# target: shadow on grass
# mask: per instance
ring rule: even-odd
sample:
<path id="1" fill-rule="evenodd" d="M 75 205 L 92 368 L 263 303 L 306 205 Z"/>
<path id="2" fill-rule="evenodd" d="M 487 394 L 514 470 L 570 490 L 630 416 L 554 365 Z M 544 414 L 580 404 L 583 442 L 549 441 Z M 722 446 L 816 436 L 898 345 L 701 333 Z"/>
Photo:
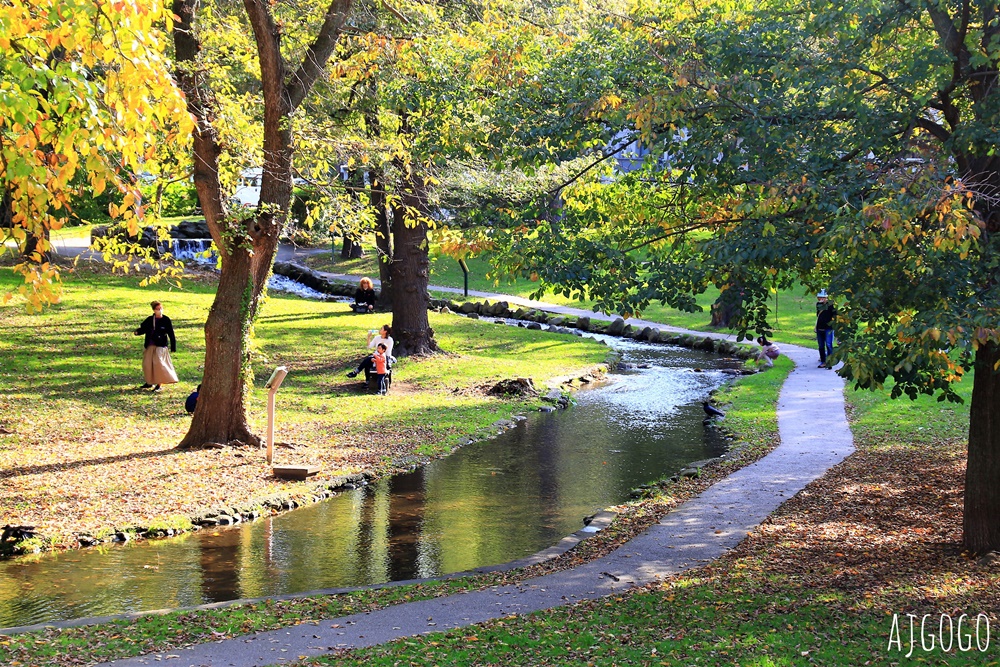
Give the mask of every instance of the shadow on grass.
<path id="1" fill-rule="evenodd" d="M 0 479 L 4 479 L 30 475 L 58 472 L 92 466 L 116 463 L 126 461 L 159 458 L 187 453 L 187 451 L 171 447 L 170 449 L 97 458 L 89 459 L 68 463 L 64 462 L 22 467 L 6 470 L 0 470 Z"/>

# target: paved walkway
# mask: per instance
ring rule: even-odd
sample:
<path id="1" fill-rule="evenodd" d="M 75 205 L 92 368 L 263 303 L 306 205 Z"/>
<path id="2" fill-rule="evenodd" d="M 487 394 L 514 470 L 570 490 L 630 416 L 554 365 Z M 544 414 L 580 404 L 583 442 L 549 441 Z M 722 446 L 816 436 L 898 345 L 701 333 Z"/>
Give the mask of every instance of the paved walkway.
<path id="1" fill-rule="evenodd" d="M 169 663 L 178 667 L 243 667 L 275 665 L 344 648 L 371 646 L 414 634 L 438 632 L 512 614 L 524 614 L 620 592 L 708 563 L 736 545 L 782 503 L 854 450 L 845 414 L 842 379 L 830 371 L 818 368 L 816 351 L 782 343 L 781 348 L 796 364 L 779 395 L 778 420 L 781 443 L 772 453 L 724 479 L 666 516 L 661 522 L 607 556 L 575 568 L 510 585 L 393 606 L 380 610 L 172 651 Z M 593 312 L 486 293 L 473 293 L 478 297 L 507 301 L 561 313 L 602 318 Z M 106 663 L 118 667 L 149 665 L 165 660 L 163 653 Z M 678 331 L 682 330 L 650 322 L 632 320 L 634 324 Z M 288 248 L 281 259 L 293 261 L 298 253 Z"/>

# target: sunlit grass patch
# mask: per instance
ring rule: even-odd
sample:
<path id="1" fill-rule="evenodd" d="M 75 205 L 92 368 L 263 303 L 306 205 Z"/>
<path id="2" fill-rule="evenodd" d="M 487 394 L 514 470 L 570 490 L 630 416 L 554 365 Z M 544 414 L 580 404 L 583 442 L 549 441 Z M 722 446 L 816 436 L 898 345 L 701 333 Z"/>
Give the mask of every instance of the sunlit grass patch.
<path id="1" fill-rule="evenodd" d="M 136 277 L 111 277 L 82 270 L 67 276 L 64 300 L 38 316 L 27 315 L 17 304 L 0 307 L 0 420 L 11 433 L 0 437 L 0 469 L 19 471 L 0 480 L 4 499 L 0 522 L 37 526 L 44 536 L 66 536 L 75 532 L 97 532 L 109 526 L 148 526 L 167 516 L 191 516 L 221 503 L 238 504 L 269 494 L 302 492 L 327 479 L 362 470 L 385 471 L 395 460 L 418 451 L 426 455 L 445 453 L 480 428 L 532 405 L 489 397 L 483 390 L 504 377 L 531 377 L 541 389 L 549 378 L 588 370 L 605 361 L 608 348 L 590 339 L 560 336 L 431 313 L 431 323 L 446 354 L 420 359 L 400 359 L 389 396 L 366 395 L 360 382 L 344 376 L 366 352 L 365 331 L 391 321 L 391 314 L 353 315 L 343 303 L 310 301 L 272 293 L 256 326 L 254 368 L 256 379 L 248 397 L 249 421 L 259 433 L 266 428 L 266 390 L 261 386 L 276 365 L 285 365 L 290 371 L 277 397 L 277 441 L 294 445 L 275 454 L 284 461 L 320 464 L 320 476 L 306 484 L 277 480 L 267 473 L 262 451 L 233 449 L 180 451 L 175 449 L 192 419 L 183 409 L 184 400 L 202 379 L 204 352 L 203 325 L 215 293 L 211 280 L 185 280 L 182 289 L 140 288 Z M 177 331 L 177 352 L 172 356 L 181 382 L 156 395 L 140 389 L 142 340 L 131 333 L 150 312 L 149 301 L 161 300 Z M 16 280 L 8 273 L 0 274 L 0 291 L 9 288 Z M 126 495 L 139 501 L 119 502 Z"/>

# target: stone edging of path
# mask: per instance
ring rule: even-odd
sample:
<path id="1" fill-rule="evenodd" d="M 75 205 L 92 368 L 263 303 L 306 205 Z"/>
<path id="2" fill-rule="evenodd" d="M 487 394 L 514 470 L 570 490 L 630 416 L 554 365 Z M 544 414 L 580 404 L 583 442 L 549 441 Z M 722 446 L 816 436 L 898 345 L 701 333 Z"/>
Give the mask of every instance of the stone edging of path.
<path id="1" fill-rule="evenodd" d="M 412 635 L 443 631 L 513 614 L 524 614 L 629 590 L 705 564 L 734 547 L 779 505 L 854 451 L 846 420 L 842 379 L 828 370 L 816 368 L 815 351 L 785 344 L 782 351 L 796 363 L 779 396 L 778 419 L 781 444 L 767 456 L 739 470 L 669 513 L 657 524 L 608 555 L 576 567 L 508 585 L 392 606 L 387 608 L 178 650 L 175 665 L 262 667 L 282 662 L 291 657 L 310 657 L 346 648 L 361 648 Z M 162 655 L 148 655 L 105 664 L 120 667 L 148 665 L 163 659 Z"/>

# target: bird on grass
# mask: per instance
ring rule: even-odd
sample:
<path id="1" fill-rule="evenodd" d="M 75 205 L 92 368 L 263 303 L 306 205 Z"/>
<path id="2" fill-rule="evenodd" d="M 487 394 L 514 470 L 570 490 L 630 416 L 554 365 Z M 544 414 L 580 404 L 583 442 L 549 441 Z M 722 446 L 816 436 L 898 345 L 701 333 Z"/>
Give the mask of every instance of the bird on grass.
<path id="1" fill-rule="evenodd" d="M 703 401 L 702 405 L 705 413 L 710 417 L 724 417 L 725 413 L 710 405 L 708 401 Z"/>

